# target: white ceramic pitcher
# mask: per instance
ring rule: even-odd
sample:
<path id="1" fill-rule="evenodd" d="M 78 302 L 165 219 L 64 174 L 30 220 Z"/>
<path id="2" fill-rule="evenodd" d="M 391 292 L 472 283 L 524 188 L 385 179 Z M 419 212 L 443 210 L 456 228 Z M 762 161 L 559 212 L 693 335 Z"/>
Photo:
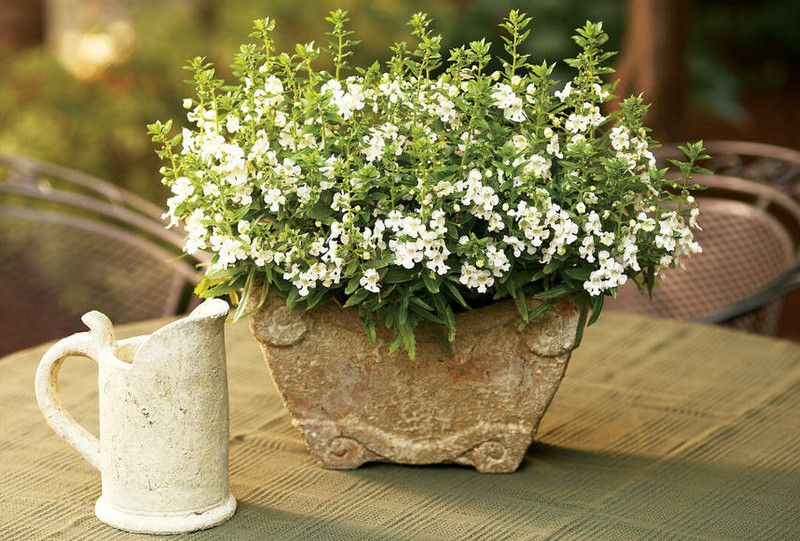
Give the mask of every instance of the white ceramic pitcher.
<path id="1" fill-rule="evenodd" d="M 183 533 L 211 527 L 223 522 L 235 514 L 236 502 L 228 487 L 228 397 L 223 324 L 230 308 L 223 300 L 213 299 L 204 302 L 187 317 L 169 324 L 150 335 L 116 341 L 111 321 L 103 314 L 93 310 L 81 318 L 90 330 L 67 337 L 50 348 L 41 360 L 36 376 L 36 393 L 40 408 L 51 427 L 102 473 L 102 494 L 94 508 L 100 521 L 123 530 L 142 533 Z M 58 389 L 58 372 L 67 356 L 85 356 L 98 363 L 99 373 L 100 436 L 99 440 L 77 423 L 61 405 Z"/>

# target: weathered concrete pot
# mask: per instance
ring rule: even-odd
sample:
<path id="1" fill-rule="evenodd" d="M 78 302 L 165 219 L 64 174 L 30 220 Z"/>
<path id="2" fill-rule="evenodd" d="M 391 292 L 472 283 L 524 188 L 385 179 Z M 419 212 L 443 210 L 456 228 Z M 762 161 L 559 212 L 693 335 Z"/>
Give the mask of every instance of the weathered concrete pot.
<path id="1" fill-rule="evenodd" d="M 563 302 L 529 324 L 525 330 L 518 332 L 519 314 L 511 300 L 456 315 L 459 336 L 452 345 L 452 359 L 428 333 L 418 332 L 417 358 L 413 363 L 403 351 L 387 355 L 392 333 L 381 325 L 377 345 L 368 341 L 356 308 L 343 309 L 333 302 L 309 311 L 288 310 L 284 300 L 271 293 L 261 308 L 250 316 L 251 330 L 261 345 L 277 389 L 313 455 L 328 469 L 353 469 L 370 460 L 411 464 L 455 463 L 474 466 L 480 472 L 512 472 L 518 467 L 559 384 L 574 346 L 579 315 L 570 302 Z"/>

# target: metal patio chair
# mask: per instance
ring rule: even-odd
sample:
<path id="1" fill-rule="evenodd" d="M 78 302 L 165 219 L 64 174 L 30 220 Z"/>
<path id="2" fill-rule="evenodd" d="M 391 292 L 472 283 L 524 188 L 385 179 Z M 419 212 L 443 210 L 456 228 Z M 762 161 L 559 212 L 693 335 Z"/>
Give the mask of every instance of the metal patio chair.
<path id="1" fill-rule="evenodd" d="M 685 259 L 685 269 L 670 269 L 663 284 L 653 289 L 652 301 L 639 293 L 635 284 L 629 283 L 619 289 L 618 299 L 608 299 L 606 306 L 609 310 L 623 311 L 672 318 L 722 324 L 735 328 L 768 335 L 776 334 L 781 314 L 782 297 L 800 284 L 800 205 L 780 191 L 768 185 L 739 178 L 716 176 L 698 176 L 697 182 L 707 188 L 695 193 L 701 208 L 698 222 L 703 229 L 694 235 L 704 250 Z"/>
<path id="2" fill-rule="evenodd" d="M 182 232 L 165 229 L 158 207 L 104 181 L 55 165 L 16 156 L 0 155 L 0 350 L 0 356 L 85 329 L 80 320 L 82 314 L 93 309 L 101 310 L 117 324 L 184 313 L 196 303 L 191 291 L 199 279 L 198 263 L 208 261 L 204 254 L 195 259 L 181 254 Z"/>
<path id="3" fill-rule="evenodd" d="M 800 202 L 800 151 L 788 148 L 760 143 L 739 141 L 704 141 L 707 152 L 711 157 L 709 160 L 703 161 L 701 165 L 719 175 L 742 178 L 770 185 L 777 188 Z M 656 154 L 661 168 L 670 166 L 668 159 L 683 159 L 684 155 L 673 145 L 667 145 L 656 150 Z"/>

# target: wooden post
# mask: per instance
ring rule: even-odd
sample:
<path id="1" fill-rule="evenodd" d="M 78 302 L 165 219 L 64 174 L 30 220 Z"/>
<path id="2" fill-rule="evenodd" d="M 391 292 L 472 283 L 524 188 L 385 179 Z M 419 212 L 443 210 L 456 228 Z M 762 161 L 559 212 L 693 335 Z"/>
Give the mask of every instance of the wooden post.
<path id="1" fill-rule="evenodd" d="M 688 62 L 688 43 L 690 36 L 691 0 L 627 0 L 626 28 L 616 76 L 621 80 L 616 93 L 621 96 L 642 93 L 647 101 L 653 104 L 646 118 L 646 124 L 653 128 L 653 136 L 664 141 L 675 141 L 681 137 L 682 125 L 685 114 L 687 90 L 689 85 Z"/>
<path id="2" fill-rule="evenodd" d="M 42 44 L 44 40 L 44 11 L 43 0 L 3 0 L 0 10 L 0 49 L 19 49 L 36 46 Z"/>

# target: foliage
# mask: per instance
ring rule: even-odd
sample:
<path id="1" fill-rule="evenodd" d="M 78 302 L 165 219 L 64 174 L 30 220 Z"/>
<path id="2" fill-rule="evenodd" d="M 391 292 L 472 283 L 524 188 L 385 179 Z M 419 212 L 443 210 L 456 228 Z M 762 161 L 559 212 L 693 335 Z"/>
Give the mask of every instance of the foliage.
<path id="1" fill-rule="evenodd" d="M 89 80 L 80 80 L 68 73 L 45 47 L 18 52 L 0 50 L 0 152 L 23 155 L 55 163 L 105 179 L 160 204 L 169 194 L 158 181 L 159 163 L 147 138 L 142 137 L 142 125 L 156 118 L 173 118 L 181 114 L 180 100 L 185 96 L 185 73 L 180 68 L 186 59 L 201 53 L 219 63 L 218 73 L 230 76 L 229 60 L 238 50 L 240 38 L 252 25 L 253 19 L 262 15 L 265 2 L 250 0 L 192 0 L 176 2 L 157 0 L 139 0 L 124 4 L 128 20 L 134 30 L 135 42 L 128 56 Z M 424 4 L 423 0 L 386 1 L 352 0 L 348 3 L 358 12 L 352 17 L 364 30 L 368 42 L 357 51 L 354 63 L 383 54 L 391 43 L 406 32 L 401 22 Z M 269 10 L 281 18 L 282 24 L 273 34 L 277 48 L 289 47 L 298 33 L 322 33 L 328 24 L 313 14 L 329 11 L 339 0 L 305 0 L 304 9 L 298 9 L 295 0 L 270 0 Z M 443 4 L 430 7 L 442 16 L 452 7 Z M 87 28 L 102 33 L 103 26 Z"/>
<path id="2" fill-rule="evenodd" d="M 373 341 L 377 322 L 394 329 L 393 350 L 401 346 L 415 358 L 415 330 L 423 321 L 445 326 L 451 342 L 456 334 L 454 310 L 494 299 L 514 298 L 524 325 L 564 296 L 574 296 L 585 321 L 591 308 L 593 321 L 601 311 L 603 298 L 632 277 L 649 291 L 661 269 L 677 265 L 682 255 L 700 250 L 691 235 L 698 211 L 686 187 L 703 146 L 689 145 L 681 181 L 665 181 L 663 170 L 657 170 L 643 118 L 647 108 L 638 96 L 625 99 L 616 118 L 602 116 L 601 105 L 614 98 L 602 78 L 614 70 L 604 65 L 613 53 L 602 50 L 607 38 L 601 23 L 586 23 L 574 37 L 580 53 L 564 62 L 576 72 L 572 80 L 555 92 L 551 63 L 531 64 L 521 51 L 531 19 L 513 10 L 504 21 L 502 71 L 489 72 L 490 44 L 483 39 L 451 50 L 445 63 L 441 48 L 442 37 L 433 32 L 426 14 L 414 14 L 409 24 L 416 43 L 397 42 L 385 71 L 377 61 L 346 76 L 348 55 L 356 43 L 345 28 L 347 13 L 338 9 L 329 16 L 331 45 L 323 50 L 333 60 L 333 73 L 315 68 L 322 51 L 314 42 L 296 45 L 292 53 L 279 52 L 273 44 L 274 20 L 256 20 L 252 43 L 243 44 L 232 68 L 237 84 L 227 86 L 205 59 L 197 57 L 189 65 L 197 97 L 184 102 L 192 126 L 173 136 L 171 121 L 148 126 L 154 141 L 160 143 L 164 180 L 172 189 L 168 214 L 188 230 L 185 251 L 208 250 L 214 257 L 198 293 L 207 296 L 242 293 L 246 299 L 257 282 L 275 288 L 291 307 L 309 309 L 332 299 L 357 308 Z M 529 313 L 527 296 L 543 302 Z"/>

